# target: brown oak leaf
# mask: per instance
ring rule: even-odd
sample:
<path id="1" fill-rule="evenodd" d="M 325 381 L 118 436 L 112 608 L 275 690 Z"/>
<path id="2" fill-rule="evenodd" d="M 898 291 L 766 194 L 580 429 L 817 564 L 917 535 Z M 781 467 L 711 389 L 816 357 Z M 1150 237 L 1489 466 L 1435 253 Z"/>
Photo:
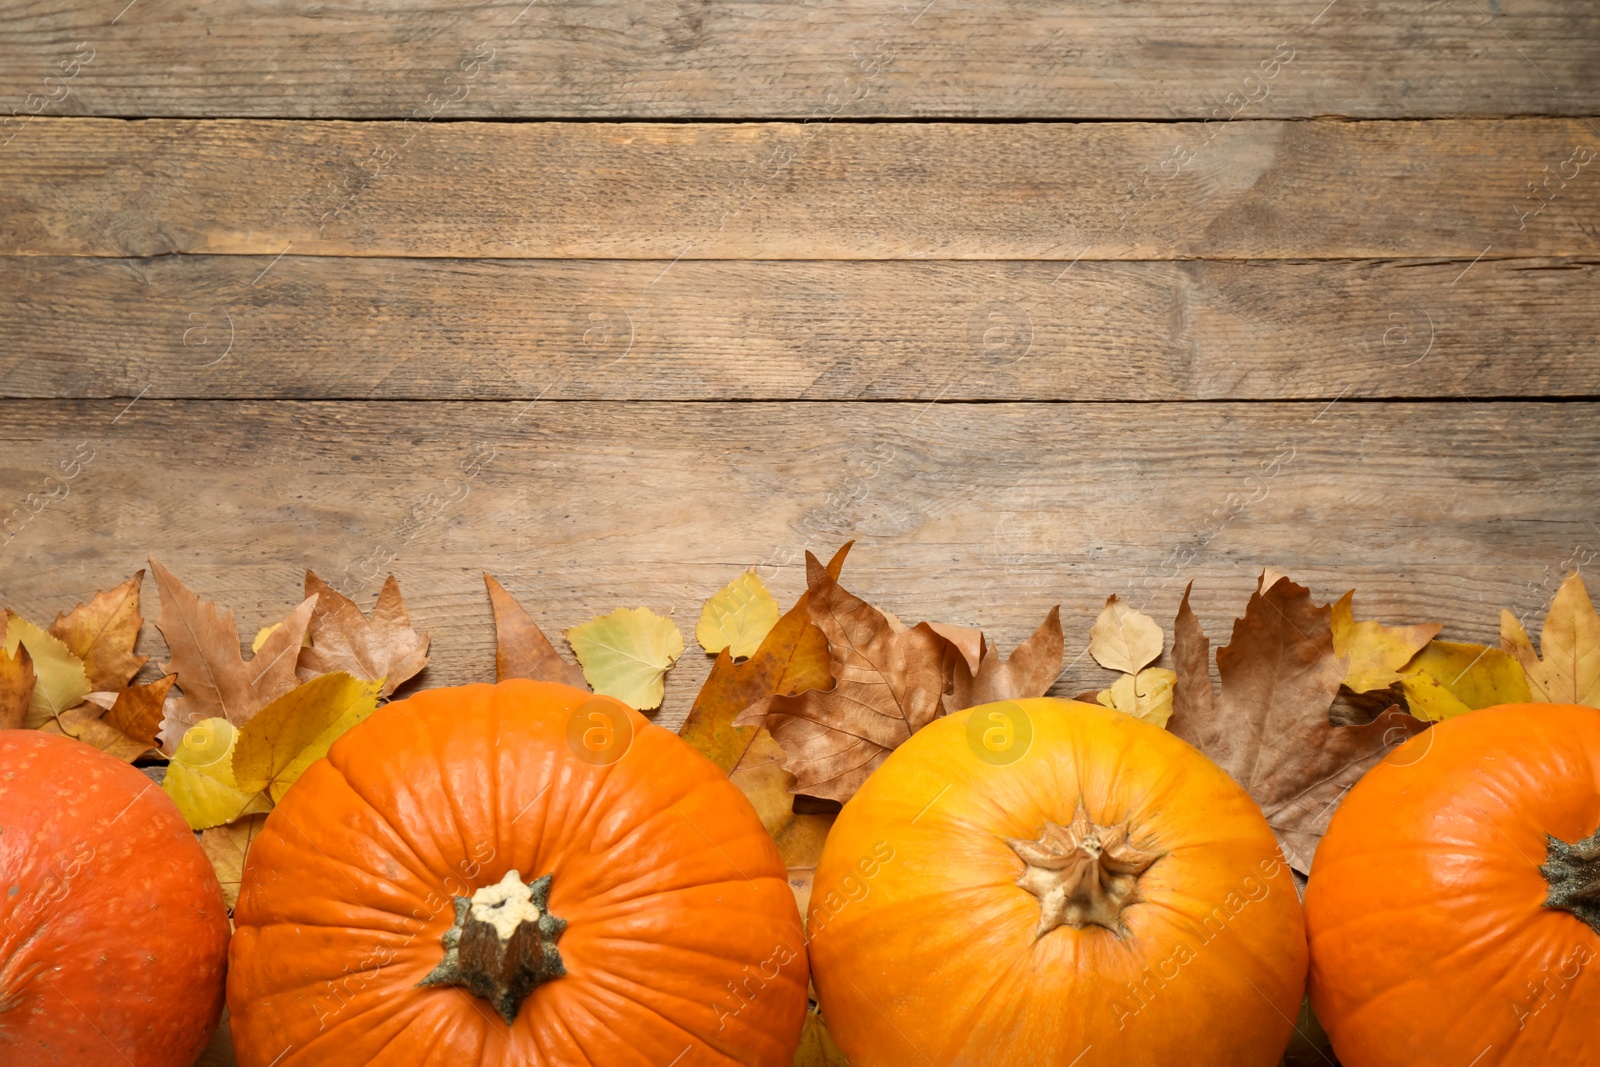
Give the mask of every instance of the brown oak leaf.
<path id="1" fill-rule="evenodd" d="M 842 588 L 814 556 L 807 552 L 808 612 L 828 641 L 834 686 L 826 690 L 808 690 L 792 696 L 776 695 L 749 708 L 735 721 L 739 725 L 764 725 L 785 751 L 784 768 L 796 777 L 796 792 L 841 801 L 847 800 L 893 749 L 942 713 L 944 641 L 925 623 L 909 629 L 896 629 L 882 612 Z"/>
<path id="2" fill-rule="evenodd" d="M 484 579 L 490 597 L 496 632 L 496 679 L 521 678 L 558 682 L 582 689 L 590 689 L 581 668 L 562 659 L 529 614 L 496 579 L 485 572 Z"/>
<path id="3" fill-rule="evenodd" d="M 1033 634 L 1013 651 L 1009 658 L 1002 660 L 996 647 L 986 647 L 982 652 L 978 669 L 973 673 L 964 657 L 954 659 L 950 690 L 943 698 L 944 710 L 951 712 L 995 701 L 1042 696 L 1060 675 L 1065 643 L 1057 605 Z"/>
<path id="4" fill-rule="evenodd" d="M 299 651 L 297 673 L 302 680 L 340 670 L 367 681 L 384 680 L 380 695 L 386 696 L 427 666 L 429 637 L 417 633 L 412 627 L 394 575 L 388 575 L 369 619 L 352 601 L 307 570 L 304 593 L 317 598 L 309 626 L 311 645 Z"/>
<path id="5" fill-rule="evenodd" d="M 59 639 L 83 662 L 89 682 L 95 691 L 115 691 L 127 686 L 149 657 L 133 654 L 143 620 L 139 612 L 140 589 L 144 572 L 142 568 L 135 575 L 112 589 L 99 592 L 89 601 L 58 615 L 48 628 L 49 633 Z"/>
<path id="6" fill-rule="evenodd" d="M 171 659 L 163 673 L 176 673 L 182 694 L 163 718 L 160 734 L 163 749 L 169 756 L 176 751 L 186 729 L 205 718 L 221 716 L 241 726 L 258 710 L 297 685 L 296 662 L 317 598 L 307 598 L 284 619 L 250 660 L 244 660 L 232 610 L 221 610 L 214 602 L 198 597 L 154 558 L 150 562 L 160 590 L 160 614 L 156 623 L 168 643 Z"/>
<path id="7" fill-rule="evenodd" d="M 1235 621 L 1230 642 L 1216 652 L 1222 692 L 1213 692 L 1209 672 L 1209 644 L 1189 604 L 1187 588 L 1174 625 L 1173 661 L 1179 677 L 1169 729 L 1201 750 L 1239 782 L 1260 805 L 1293 868 L 1308 874 L 1316 846 L 1343 794 L 1397 743 L 1426 728 L 1425 724 L 1396 710 L 1388 710 L 1366 725 L 1334 726 L 1328 715 L 1348 664 L 1334 653 L 1330 605 L 1314 606 L 1308 590 L 1285 577 L 1253 592 L 1243 617 Z"/>

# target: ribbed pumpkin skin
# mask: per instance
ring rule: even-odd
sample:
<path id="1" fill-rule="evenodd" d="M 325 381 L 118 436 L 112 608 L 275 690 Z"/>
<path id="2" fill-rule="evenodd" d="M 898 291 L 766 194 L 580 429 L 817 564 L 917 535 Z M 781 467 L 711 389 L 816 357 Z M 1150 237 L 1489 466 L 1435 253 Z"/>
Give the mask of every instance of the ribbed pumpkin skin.
<path id="1" fill-rule="evenodd" d="M 426 691 L 380 709 L 348 733 L 289 790 L 253 843 L 238 905 L 227 991 L 240 1066 L 527 1067 L 693 1064 L 790 1065 L 805 1010 L 807 971 L 798 911 L 777 851 L 748 802 L 720 771 L 672 734 L 628 709 L 636 733 L 625 755 L 609 767 L 586 764 L 567 745 L 568 718 L 592 694 L 557 684 L 519 680 Z M 569 924 L 557 944 L 568 973 L 533 989 L 510 1028 L 484 1001 L 457 987 L 415 987 L 442 958 L 441 938 L 454 920 L 452 898 L 498 882 L 511 869 L 527 881 L 553 873 L 548 910 Z"/>
<path id="2" fill-rule="evenodd" d="M 845 806 L 825 845 L 809 908 L 813 977 L 830 1030 L 854 1067 L 1068 1065 L 1092 1046 L 1091 1063 L 1268 1067 L 1279 1062 L 1301 1003 L 1307 962 L 1302 913 L 1291 877 L 1259 808 L 1222 770 L 1173 735 L 1110 710 L 1074 701 L 1016 700 L 1032 720 L 1033 740 L 1025 756 L 1007 767 L 982 763 L 967 743 L 968 710 L 933 722 L 892 753 Z M 1104 826 L 1130 822 L 1132 843 L 1166 853 L 1140 877 L 1142 900 L 1123 911 L 1127 941 L 1099 926 L 1059 927 L 1034 940 L 1039 900 L 1015 884 L 1025 865 L 1004 839 L 1036 837 L 1045 819 L 1066 825 L 1080 799 L 1092 820 Z"/>
<path id="3" fill-rule="evenodd" d="M 1600 1063 L 1600 935 L 1569 912 L 1543 908 L 1549 885 L 1538 869 L 1547 859 L 1547 832 L 1570 843 L 1591 836 L 1600 824 L 1600 711 L 1585 707 L 1531 703 L 1486 709 L 1442 722 L 1396 749 L 1356 785 L 1342 802 L 1317 852 L 1306 896 L 1313 1006 L 1345 1067 L 1473 1064 L 1477 1067 Z"/>
<path id="4" fill-rule="evenodd" d="M 173 802 L 143 773 L 79 741 L 29 730 L 0 730 L 0 1063 L 31 1067 L 130 1064 L 134 1067 L 189 1067 L 207 1043 L 220 1017 L 229 927 L 220 888 L 210 864 Z"/>

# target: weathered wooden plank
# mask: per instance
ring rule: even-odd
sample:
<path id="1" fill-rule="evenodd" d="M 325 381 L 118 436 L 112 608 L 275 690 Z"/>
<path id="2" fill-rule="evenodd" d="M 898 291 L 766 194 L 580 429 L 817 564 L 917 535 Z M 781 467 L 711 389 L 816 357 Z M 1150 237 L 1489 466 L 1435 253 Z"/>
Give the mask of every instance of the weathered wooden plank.
<path id="1" fill-rule="evenodd" d="M 544 258 L 1001 259 L 1342 258 L 1408 256 L 1592 255 L 1600 245 L 1600 136 L 1589 121 L 1549 119 L 1503 121 L 1006 124 L 442 124 L 56 119 L 34 123 L 0 155 L 0 254 L 149 255 L 176 252 Z"/>
<path id="2" fill-rule="evenodd" d="M 837 0 L 800 4 L 731 0 L 504 2 L 449 6 L 413 0 L 375 4 L 218 0 L 200 10 L 175 0 L 120 1 L 94 8 L 12 2 L 0 16 L 0 99 L 23 112 L 114 116 L 379 117 L 438 114 L 456 117 L 724 117 L 927 116 L 1149 118 L 1225 116 L 1236 109 L 1258 117 L 1341 115 L 1378 117 L 1548 113 L 1592 114 L 1600 109 L 1600 11 L 1584 0 L 1525 0 L 1503 4 L 1430 0 L 1380 4 L 1299 0 L 1262 4 L 1239 0 L 1084 0 L 1065 5 L 1044 2 Z"/>
<path id="3" fill-rule="evenodd" d="M 1063 270 L 1058 263 L 689 261 L 485 260 L 478 261 L 305 257 L 163 257 L 135 262 L 81 257 L 0 259 L 0 299 L 7 307 L 0 395 L 33 397 L 515 399 L 537 395 L 565 399 L 906 399 L 1141 400 L 1600 395 L 1600 367 L 1593 350 L 1600 319 L 1600 258 L 1450 261 L 1080 262 Z"/>
<path id="4" fill-rule="evenodd" d="M 908 620 L 932 618 L 986 626 L 1004 646 L 1022 639 L 1059 600 L 1074 658 L 1105 595 L 1116 592 L 1169 621 L 1184 583 L 1195 579 L 1197 611 L 1219 642 L 1263 563 L 1288 570 L 1329 599 L 1355 585 L 1359 615 L 1441 622 L 1459 639 L 1494 640 L 1501 606 L 1538 620 L 1562 564 L 1595 558 L 1600 406 L 1593 403 L 917 404 L 398 403 L 9 401 L 0 403 L 0 497 L 13 525 L 0 552 L 0 602 L 38 619 L 131 572 L 153 553 L 200 591 L 232 605 L 247 636 L 295 603 L 304 566 L 370 601 L 384 572 L 396 572 L 417 620 L 435 635 L 428 685 L 492 677 L 492 630 L 480 571 L 497 574 L 552 632 L 619 605 L 648 604 L 691 634 L 702 600 L 744 565 L 760 565 L 783 599 L 799 592 L 801 551 L 858 539 L 846 584 Z M 663 722 L 679 722 L 708 666 L 692 647 L 669 682 Z M 1072 693 L 1106 678 L 1086 656 L 1073 662 L 1057 691 Z"/>

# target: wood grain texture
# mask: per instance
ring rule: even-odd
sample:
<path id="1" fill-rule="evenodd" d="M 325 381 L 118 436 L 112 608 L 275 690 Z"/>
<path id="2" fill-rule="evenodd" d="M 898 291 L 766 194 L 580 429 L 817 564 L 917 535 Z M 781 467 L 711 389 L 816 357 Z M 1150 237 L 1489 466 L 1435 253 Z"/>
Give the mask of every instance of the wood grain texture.
<path id="1" fill-rule="evenodd" d="M 1018 124 L 895 124 L 387 123 L 54 119 L 34 122 L 0 156 L 0 254 L 124 256 L 193 253 L 536 258 L 995 259 L 1349 258 L 1592 255 L 1600 248 L 1600 125 L 1586 120 Z"/>
<path id="2" fill-rule="evenodd" d="M 1297 0 L 1263 4 L 1239 0 L 1077 0 L 1073 2 L 956 0 L 831 0 L 801 4 L 751 0 L 577 0 L 459 4 L 217 0 L 199 9 L 176 0 L 61 6 L 34 1 L 8 4 L 0 18 L 0 98 L 28 111 L 46 101 L 54 115 L 396 118 L 435 110 L 454 117 L 729 117 L 896 116 L 1204 118 L 1244 105 L 1254 117 L 1337 115 L 1377 117 L 1547 113 L 1593 114 L 1600 109 L 1600 11 L 1585 0 L 1414 0 L 1382 4 Z M 82 44 L 93 50 L 69 80 L 45 83 Z"/>
<path id="3" fill-rule="evenodd" d="M 1208 632 L 1221 642 L 1263 564 L 1286 569 L 1328 600 L 1354 585 L 1358 614 L 1398 622 L 1439 620 L 1456 639 L 1494 641 L 1502 606 L 1538 620 L 1565 559 L 1600 547 L 1592 503 L 1600 489 L 1600 405 L 1590 403 L 935 404 L 392 403 L 142 401 L 6 401 L 0 404 L 0 499 L 8 511 L 73 456 L 76 475 L 11 530 L 0 552 L 0 603 L 41 619 L 157 557 L 199 592 L 234 606 L 245 638 L 296 604 L 305 566 L 368 605 L 385 573 L 396 572 L 417 623 L 434 634 L 427 686 L 493 678 L 492 629 L 481 571 L 494 572 L 551 634 L 618 606 L 649 605 L 691 634 L 702 601 L 744 566 L 757 564 L 785 602 L 802 588 L 802 549 L 827 550 L 856 537 L 845 584 L 903 617 L 984 625 L 1004 647 L 1021 640 L 1060 601 L 1073 660 L 1105 595 L 1114 592 L 1169 621 L 1187 580 Z M 680 722 L 708 666 L 693 647 L 669 679 L 661 722 Z M 1081 657 L 1056 689 L 1071 694 L 1110 677 Z"/>
<path id="4" fill-rule="evenodd" d="M 898 262 L 560 261 L 178 256 L 132 261 L 74 257 L 0 258 L 0 298 L 9 308 L 0 363 L 0 397 L 515 399 L 916 399 L 1147 400 L 1600 395 L 1600 364 L 1594 354 L 1600 259 L 1300 262 Z"/>

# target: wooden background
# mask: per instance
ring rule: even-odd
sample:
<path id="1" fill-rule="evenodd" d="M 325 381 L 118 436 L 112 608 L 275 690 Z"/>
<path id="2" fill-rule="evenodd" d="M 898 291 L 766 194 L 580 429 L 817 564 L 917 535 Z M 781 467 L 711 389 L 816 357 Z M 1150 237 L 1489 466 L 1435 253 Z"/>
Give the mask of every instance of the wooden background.
<path id="1" fill-rule="evenodd" d="M 610 608 L 642 604 L 673 616 L 690 641 L 657 720 L 676 727 L 708 668 L 691 635 L 702 599 L 750 565 L 787 605 L 803 586 L 803 554 L 857 539 L 845 584 L 903 617 L 980 625 L 1009 647 L 1061 603 L 1070 663 L 1055 691 L 1069 695 L 1108 680 L 1083 653 L 1094 611 L 1114 591 L 1169 623 L 1185 583 L 1219 644 L 1264 563 L 1286 570 L 1328 600 L 1354 585 L 1359 615 L 1446 623 L 1446 637 L 1493 642 L 1501 607 L 1537 623 L 1562 573 L 1600 553 L 1600 8 L 1590 0 L 1063 0 L 548 0 L 455 4 L 403 0 L 19 1 L 0 13 L 0 603 L 42 622 L 155 557 L 238 614 L 244 640 L 295 604 L 307 566 L 367 606 L 391 569 L 434 646 L 426 686 L 493 678 L 492 629 L 480 572 L 494 572 L 553 634 Z"/>

